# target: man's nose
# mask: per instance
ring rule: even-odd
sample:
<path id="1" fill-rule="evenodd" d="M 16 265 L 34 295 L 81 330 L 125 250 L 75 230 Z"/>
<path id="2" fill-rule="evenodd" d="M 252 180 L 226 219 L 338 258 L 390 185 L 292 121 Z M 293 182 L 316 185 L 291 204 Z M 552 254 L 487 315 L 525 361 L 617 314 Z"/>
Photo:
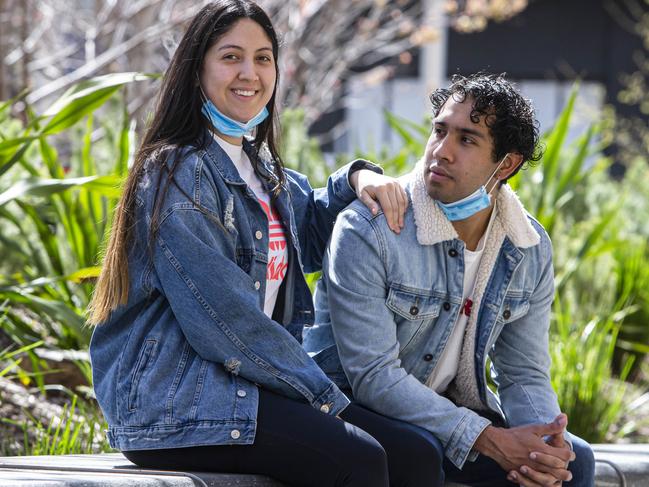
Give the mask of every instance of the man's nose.
<path id="1" fill-rule="evenodd" d="M 447 134 L 440 138 L 436 141 L 432 151 L 432 155 L 434 159 L 439 160 L 444 160 L 452 163 L 453 157 L 453 149 L 451 140 Z"/>

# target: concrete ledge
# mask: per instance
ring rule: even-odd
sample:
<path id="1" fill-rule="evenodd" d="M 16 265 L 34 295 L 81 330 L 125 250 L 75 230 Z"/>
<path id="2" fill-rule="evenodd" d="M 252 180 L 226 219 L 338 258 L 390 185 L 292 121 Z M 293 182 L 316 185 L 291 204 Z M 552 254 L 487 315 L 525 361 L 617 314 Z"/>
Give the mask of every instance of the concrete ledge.
<path id="1" fill-rule="evenodd" d="M 119 453 L 96 455 L 78 455 L 15 457 L 0 457 L 0 486 L 5 487 L 51 487 L 164 487 L 286 487 L 281 483 L 261 475 L 246 475 L 222 473 L 158 471 L 140 469 Z"/>
<path id="2" fill-rule="evenodd" d="M 616 487 L 620 486 L 637 487 L 649 487 L 649 444 L 593 444 L 596 460 L 596 487 Z"/>
<path id="3" fill-rule="evenodd" d="M 120 453 L 97 455 L 75 455 L 28 457 L 0 457 L 0 487 L 101 487 L 195 487 L 287 487 L 283 484 L 262 475 L 246 475 L 221 473 L 158 471 L 141 469 L 129 462 Z M 649 443 L 635 445 L 594 445 L 597 463 L 596 470 L 596 487 L 649 487 Z M 462 487 L 455 484 L 448 484 L 448 487 Z"/>

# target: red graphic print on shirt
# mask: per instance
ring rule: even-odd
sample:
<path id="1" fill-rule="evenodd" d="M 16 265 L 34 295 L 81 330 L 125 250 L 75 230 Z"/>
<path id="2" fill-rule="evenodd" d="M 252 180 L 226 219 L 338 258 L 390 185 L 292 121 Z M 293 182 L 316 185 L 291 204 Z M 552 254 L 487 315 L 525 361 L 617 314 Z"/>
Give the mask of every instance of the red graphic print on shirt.
<path id="1" fill-rule="evenodd" d="M 266 202 L 259 200 L 260 203 L 268 219 L 269 227 L 269 244 L 267 272 L 267 281 L 283 281 L 288 267 L 288 253 L 286 249 L 287 242 L 286 241 L 284 228 L 279 215 L 274 208 L 270 208 Z"/>
<path id="2" fill-rule="evenodd" d="M 472 314 L 471 313 L 473 302 L 471 299 L 467 298 L 465 301 L 462 312 L 468 317 Z"/>

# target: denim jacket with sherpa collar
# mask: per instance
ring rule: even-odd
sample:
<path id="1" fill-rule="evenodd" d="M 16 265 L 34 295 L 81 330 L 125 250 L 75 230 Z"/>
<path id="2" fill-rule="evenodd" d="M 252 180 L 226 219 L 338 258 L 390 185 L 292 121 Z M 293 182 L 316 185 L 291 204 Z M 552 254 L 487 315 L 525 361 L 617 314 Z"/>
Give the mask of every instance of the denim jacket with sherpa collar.
<path id="1" fill-rule="evenodd" d="M 255 437 L 259 386 L 308 403 L 325 413 L 336 415 L 348 405 L 348 399 L 304 351 L 300 345 L 303 326 L 313 324 L 313 300 L 302 273 L 320 270 L 323 253 L 337 214 L 356 196 L 347 179 L 350 171 L 366 167 L 381 172 L 377 167 L 358 159 L 331 175 L 326 188 L 312 190 L 305 176 L 287 169 L 287 184 L 274 202 L 289 239 L 289 268 L 283 281 L 273 321 L 263 313 L 269 245 L 268 220 L 259 202 L 217 142 L 212 140 L 206 151 L 183 148 L 177 155 L 181 160 L 158 215 L 159 226 L 155 241 L 150 246 L 151 226 L 158 169 L 147 170 L 139 186 L 136 199 L 134 239 L 129 250 L 129 302 L 112 313 L 109 320 L 95 329 L 90 346 L 95 394 L 109 425 L 108 436 L 111 446 L 124 451 L 205 445 L 252 444 Z M 244 149 L 252 161 L 255 156 L 251 144 L 244 140 Z M 267 174 L 270 169 L 265 163 L 260 171 Z"/>
<path id="2" fill-rule="evenodd" d="M 323 264 L 324 277 L 316 289 L 316 325 L 305 331 L 304 346 L 334 381 L 343 389 L 351 387 L 356 401 L 382 414 L 415 424 L 432 432 L 444 444 L 446 457 L 459 467 L 478 455 L 472 448 L 478 436 L 496 417 L 509 426 L 552 421 L 559 412 L 557 398 L 550 384 L 548 338 L 551 305 L 554 292 L 551 242 L 540 224 L 529 217 L 508 185 L 502 186 L 497 197 L 495 217 L 488 235 L 476 278 L 473 309 L 467 325 L 457 375 L 444 395 L 438 394 L 426 385 L 445 347 L 463 304 L 464 244 L 440 209 L 426 193 L 421 162 L 403 181 L 412 203 L 405 216 L 403 231 L 397 235 L 390 231 L 383 215 L 373 215 L 355 202 L 339 215 Z M 492 374 L 497 384 L 497 393 L 490 391 L 485 374 L 488 357 L 492 365 Z"/>

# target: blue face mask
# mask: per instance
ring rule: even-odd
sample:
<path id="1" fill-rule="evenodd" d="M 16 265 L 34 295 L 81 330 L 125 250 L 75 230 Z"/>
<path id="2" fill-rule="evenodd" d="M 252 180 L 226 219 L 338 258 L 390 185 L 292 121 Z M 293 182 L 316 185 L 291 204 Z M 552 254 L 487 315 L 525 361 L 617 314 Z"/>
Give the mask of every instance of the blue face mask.
<path id="1" fill-rule="evenodd" d="M 235 137 L 242 137 L 262 122 L 268 117 L 269 113 L 265 105 L 261 111 L 246 123 L 239 122 L 228 117 L 221 112 L 216 107 L 206 96 L 199 84 L 204 101 L 202 107 L 202 112 L 216 130 L 223 135 Z"/>
<path id="2" fill-rule="evenodd" d="M 262 122 L 268 117 L 269 113 L 265 105 L 260 112 L 246 123 L 239 122 L 228 117 L 218 110 L 214 104 L 209 99 L 203 103 L 202 112 L 208 119 L 216 131 L 224 135 L 235 137 L 242 137 Z"/>
<path id="3" fill-rule="evenodd" d="M 457 221 L 467 219 L 480 211 L 487 208 L 491 205 L 491 193 L 496 186 L 495 184 L 488 193 L 484 184 L 471 194 L 460 200 L 450 203 L 443 203 L 435 199 L 437 205 L 440 207 L 449 221 Z M 487 181 L 487 183 L 492 179 L 508 155 L 507 153 Z"/>

